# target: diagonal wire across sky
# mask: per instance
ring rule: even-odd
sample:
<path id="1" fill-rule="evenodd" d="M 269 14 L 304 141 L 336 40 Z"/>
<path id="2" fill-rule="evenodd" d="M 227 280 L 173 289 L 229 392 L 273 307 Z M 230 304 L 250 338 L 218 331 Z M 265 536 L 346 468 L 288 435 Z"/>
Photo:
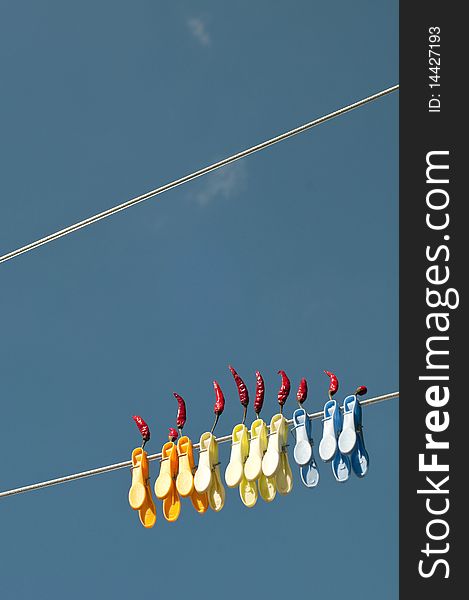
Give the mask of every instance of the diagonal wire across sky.
<path id="1" fill-rule="evenodd" d="M 0 264 L 37 248 L 111 216 L 118 212 L 125 210 L 135 205 L 216 170 L 287 139 L 353 110 L 398 90 L 400 85 L 395 85 L 381 91 L 306 123 L 228 157 L 143 194 L 69 226 L 0 256 Z"/>

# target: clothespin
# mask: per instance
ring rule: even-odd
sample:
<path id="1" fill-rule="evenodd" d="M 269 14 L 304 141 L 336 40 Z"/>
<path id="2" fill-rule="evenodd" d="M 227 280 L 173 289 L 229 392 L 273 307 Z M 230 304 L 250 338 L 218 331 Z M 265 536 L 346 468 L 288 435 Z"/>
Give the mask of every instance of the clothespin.
<path id="1" fill-rule="evenodd" d="M 168 441 L 163 445 L 162 449 L 159 475 L 155 482 L 155 494 L 157 498 L 163 501 L 163 514 L 166 520 L 173 522 L 178 519 L 180 512 L 181 504 L 175 481 L 178 473 L 178 462 L 177 449 L 174 442 L 178 436 L 178 432 L 173 428 L 169 428 Z"/>
<path id="2" fill-rule="evenodd" d="M 208 507 L 208 498 L 206 493 L 200 494 L 195 490 L 194 483 L 194 475 L 196 471 L 193 452 L 193 446 L 192 442 L 187 435 L 183 435 L 183 429 L 186 422 L 186 407 L 184 399 L 174 391 L 173 393 L 178 403 L 178 410 L 176 422 L 180 435 L 177 445 L 178 465 L 178 472 L 176 480 L 176 488 L 181 497 L 190 497 L 192 503 L 197 512 L 201 514 L 205 513 Z"/>
<path id="3" fill-rule="evenodd" d="M 149 465 L 147 454 L 144 448 L 145 443 L 150 439 L 150 431 L 148 426 L 144 420 L 139 416 L 132 416 L 142 435 L 142 446 L 134 449 L 132 453 L 132 465 L 131 469 L 132 475 L 132 483 L 129 492 L 129 503 L 132 509 L 139 511 L 139 517 L 141 522 L 144 527 L 149 528 L 153 527 L 156 521 L 156 509 L 153 501 L 150 484 Z"/>
<path id="4" fill-rule="evenodd" d="M 343 427 L 339 437 L 338 444 L 340 450 L 343 454 L 350 455 L 351 459 L 352 468 L 358 477 L 364 477 L 368 470 L 369 458 L 368 453 L 365 447 L 362 422 L 362 411 L 360 403 L 357 396 L 366 395 L 367 389 L 364 385 L 357 388 L 354 394 L 346 397 L 343 402 Z"/>
<path id="5" fill-rule="evenodd" d="M 287 494 L 291 491 L 293 484 L 293 479 L 291 469 L 288 460 L 287 450 L 288 434 L 288 429 L 285 417 L 280 412 L 272 417 L 270 424 L 270 430 L 267 449 L 262 461 L 262 468 L 263 474 L 267 477 L 275 477 L 276 486 L 279 493 L 283 495 Z"/>
<path id="6" fill-rule="evenodd" d="M 323 434 L 319 448 L 319 453 L 322 460 L 326 462 L 332 461 L 332 471 L 337 481 L 344 482 L 348 480 L 351 467 L 349 457 L 340 452 L 337 441 L 342 430 L 343 418 L 337 403 L 332 397 L 337 393 L 339 386 L 338 379 L 333 372 L 324 371 L 330 380 L 329 391 L 328 390 L 329 400 L 324 404 Z"/>
<path id="7" fill-rule="evenodd" d="M 246 481 L 255 483 L 258 480 L 259 491 L 263 499 L 268 502 L 272 501 L 275 497 L 276 493 L 275 478 L 266 478 L 262 471 L 262 461 L 267 449 L 267 426 L 261 418 L 257 418 L 251 425 L 249 454 L 244 467 L 244 473 Z M 257 493 L 250 489 L 251 495 L 245 503 L 248 506 L 254 505 L 257 500 Z"/>
<path id="8" fill-rule="evenodd" d="M 328 394 L 330 399 L 324 404 L 323 415 L 323 433 L 319 448 L 319 452 L 321 459 L 325 462 L 331 461 L 335 456 L 337 449 L 337 440 L 340 434 L 342 427 L 342 417 L 337 402 L 333 399 L 333 395 L 338 391 L 339 385 L 337 377 L 332 372 L 324 371 L 330 378 L 330 384 Z"/>
<path id="9" fill-rule="evenodd" d="M 303 405 L 307 397 L 307 380 L 301 379 L 297 393 L 297 400 L 299 408 L 294 411 L 293 416 L 293 429 L 295 432 L 295 439 L 294 458 L 296 462 L 300 467 L 300 477 L 305 486 L 310 487 L 315 487 L 319 482 L 319 472 L 315 460 L 313 450 L 312 424 Z"/>
<path id="10" fill-rule="evenodd" d="M 278 393 L 278 402 L 280 406 L 280 412 L 272 417 L 270 425 L 270 429 L 268 443 L 266 452 L 262 460 L 262 472 L 268 477 L 276 475 L 280 465 L 280 454 L 286 443 L 285 435 L 286 421 L 282 414 L 283 408 L 290 391 L 290 382 L 285 372 L 281 370 L 277 372 L 280 374 L 282 379 L 280 389 Z"/>
<path id="11" fill-rule="evenodd" d="M 210 432 L 203 433 L 200 439 L 199 456 L 199 464 L 194 477 L 194 484 L 195 488 L 200 494 L 207 493 L 210 508 L 216 512 L 220 511 L 223 508 L 225 500 L 225 491 L 221 481 L 218 451 L 218 444 L 213 433 L 220 416 L 223 412 L 225 404 L 224 395 L 218 383 L 215 381 L 213 382 L 216 398 L 214 406 L 215 421 Z"/>
<path id="12" fill-rule="evenodd" d="M 256 504 L 258 496 L 256 481 L 261 497 L 267 502 L 272 502 L 276 495 L 275 477 L 266 477 L 262 471 L 262 460 L 267 449 L 268 437 L 266 423 L 259 416 L 263 406 L 265 391 L 265 386 L 263 378 L 260 372 L 256 370 L 256 391 L 254 404 L 254 408 L 257 419 L 251 424 L 250 435 L 249 454 L 244 466 L 244 479 L 240 488 L 240 495 L 243 502 L 246 506 L 251 508 Z"/>
<path id="13" fill-rule="evenodd" d="M 257 490 L 255 482 L 248 481 L 244 474 L 244 467 L 249 454 L 249 438 L 248 429 L 244 423 L 240 423 L 234 427 L 231 437 L 232 441 L 230 460 L 225 472 L 225 479 L 227 487 L 235 487 L 239 486 L 239 495 L 243 504 L 248 507 L 254 506 L 257 500 Z"/>
<path id="14" fill-rule="evenodd" d="M 202 434 L 200 441 L 200 447 L 199 464 L 194 477 L 194 484 L 195 488 L 199 494 L 207 493 L 210 508 L 216 512 L 220 511 L 223 508 L 225 500 L 225 491 L 221 482 L 219 457 L 218 450 L 218 444 L 214 435 L 210 431 Z"/>
<path id="15" fill-rule="evenodd" d="M 249 453 L 249 440 L 247 427 L 243 424 L 239 424 L 234 427 L 232 434 L 232 444 L 229 464 L 227 466 L 225 473 L 225 481 L 229 488 L 237 487 L 241 482 L 244 476 L 244 465 Z"/>
<path id="16" fill-rule="evenodd" d="M 243 416 L 242 423 L 234 427 L 232 434 L 232 444 L 230 460 L 225 472 L 225 480 L 229 488 L 239 486 L 239 491 L 242 502 L 249 507 L 253 506 L 257 500 L 257 488 L 255 483 L 247 481 L 244 472 L 244 466 L 249 454 L 249 437 L 248 430 L 244 423 L 246 418 L 249 401 L 249 395 L 248 390 L 244 382 L 232 366 L 230 364 L 229 368 L 233 376 L 237 386 L 240 402 L 243 407 Z"/>
<path id="17" fill-rule="evenodd" d="M 280 407 L 280 412 L 272 417 L 270 425 L 270 429 L 267 450 L 263 458 L 262 465 L 262 471 L 266 477 L 275 477 L 278 492 L 283 495 L 287 494 L 291 491 L 293 484 L 293 479 L 291 469 L 289 464 L 287 451 L 288 439 L 288 428 L 285 417 L 283 415 L 283 407 L 288 397 L 291 387 L 290 381 L 284 370 L 277 371 L 281 376 L 281 385 L 277 396 Z"/>
<path id="18" fill-rule="evenodd" d="M 312 437 L 311 432 L 311 422 L 305 410 L 302 406 L 307 396 L 307 384 L 306 379 L 303 378 L 300 383 L 297 395 L 297 400 L 299 408 L 294 411 L 293 416 L 293 429 L 295 432 L 296 443 L 294 449 L 294 457 L 295 461 L 300 467 L 306 465 L 310 462 L 312 454 L 312 448 L 311 441 Z"/>

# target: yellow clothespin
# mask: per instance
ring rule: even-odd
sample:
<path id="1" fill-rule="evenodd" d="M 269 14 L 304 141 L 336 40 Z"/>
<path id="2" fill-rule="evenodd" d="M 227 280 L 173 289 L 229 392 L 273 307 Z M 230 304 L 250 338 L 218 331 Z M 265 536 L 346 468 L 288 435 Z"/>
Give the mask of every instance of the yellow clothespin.
<path id="1" fill-rule="evenodd" d="M 267 427 L 265 423 L 262 419 L 258 418 L 251 424 L 249 455 L 246 461 L 244 470 L 245 478 L 248 483 L 253 483 L 258 482 L 259 492 L 261 496 L 266 502 L 270 502 L 275 498 L 276 492 L 276 486 L 275 477 L 268 477 L 263 473 L 262 468 L 263 458 L 267 449 Z M 249 507 L 254 506 L 257 500 L 257 490 L 254 491 L 253 486 L 247 486 L 242 497 L 244 503 Z"/>
<path id="2" fill-rule="evenodd" d="M 209 432 L 205 432 L 200 439 L 200 447 L 199 464 L 194 477 L 194 484 L 196 491 L 200 494 L 207 493 L 210 508 L 216 512 L 220 511 L 223 508 L 225 500 L 225 491 L 221 481 L 218 450 L 218 444 L 214 435 Z"/>

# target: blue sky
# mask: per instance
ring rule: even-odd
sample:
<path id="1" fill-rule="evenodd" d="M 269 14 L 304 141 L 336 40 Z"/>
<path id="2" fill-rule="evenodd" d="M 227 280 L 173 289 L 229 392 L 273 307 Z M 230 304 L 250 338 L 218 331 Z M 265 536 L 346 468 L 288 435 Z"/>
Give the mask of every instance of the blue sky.
<path id="1" fill-rule="evenodd" d="M 130 415 L 141 414 L 153 429 L 149 451 L 158 452 L 177 413 L 172 390 L 184 395 L 188 405 L 187 433 L 196 441 L 212 423 L 214 377 L 225 391 L 227 406 L 216 431 L 228 434 L 243 414 L 227 364 L 234 364 L 253 394 L 257 368 L 266 380 L 265 420 L 275 413 L 280 368 L 287 371 L 295 388 L 303 375 L 309 383 L 308 411 L 321 410 L 328 388 L 323 368 L 338 373 L 342 397 L 364 383 L 372 396 L 398 389 L 398 294 L 398 95 L 394 94 L 275 147 L 0 266 L 1 363 L 0 486 L 2 490 L 127 459 L 140 438 Z M 24 2 L 0 2 L 1 144 L 0 254 L 398 82 L 398 6 L 396 2 L 176 2 Z M 237 598 L 240 594 L 278 599 L 291 592 L 361 600 L 397 599 L 398 503 L 398 400 L 364 410 L 365 435 L 372 462 L 367 478 L 337 485 L 328 465 L 320 464 L 321 480 L 317 490 L 303 488 L 296 471 L 293 493 L 248 511 L 241 503 L 236 490 L 228 490 L 224 510 L 199 517 L 185 501 L 177 524 L 165 523 L 159 504 L 155 529 L 146 532 L 126 502 L 131 475 L 125 470 L 0 501 L 2 598 L 20 600 L 32 598 L 126 598 L 135 593 L 160 598 L 188 593 L 194 598 Z M 220 447 L 222 468 L 228 463 L 229 446 Z M 316 420 L 313 431 L 318 444 L 321 430 Z M 293 393 L 285 412 L 294 410 Z M 159 465 L 151 463 L 153 482 Z"/>

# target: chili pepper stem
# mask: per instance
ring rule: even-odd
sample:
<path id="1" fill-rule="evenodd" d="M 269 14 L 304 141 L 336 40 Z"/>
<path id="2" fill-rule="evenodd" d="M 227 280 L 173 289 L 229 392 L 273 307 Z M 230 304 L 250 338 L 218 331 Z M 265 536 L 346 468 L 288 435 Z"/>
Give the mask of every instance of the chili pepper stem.
<path id="1" fill-rule="evenodd" d="M 141 447 L 143 451 L 144 448 L 147 440 L 143 439 L 142 441 L 142 445 Z"/>
<path id="2" fill-rule="evenodd" d="M 180 427 L 182 428 L 178 427 L 179 435 L 179 437 L 182 437 L 183 435 L 182 427 Z"/>
<path id="3" fill-rule="evenodd" d="M 247 406 L 244 407 L 242 423 L 244 426 L 246 418 L 247 414 Z"/>
<path id="4" fill-rule="evenodd" d="M 212 435 L 213 433 L 215 428 L 218 422 L 219 418 L 219 414 L 216 414 L 215 420 L 210 432 Z"/>

